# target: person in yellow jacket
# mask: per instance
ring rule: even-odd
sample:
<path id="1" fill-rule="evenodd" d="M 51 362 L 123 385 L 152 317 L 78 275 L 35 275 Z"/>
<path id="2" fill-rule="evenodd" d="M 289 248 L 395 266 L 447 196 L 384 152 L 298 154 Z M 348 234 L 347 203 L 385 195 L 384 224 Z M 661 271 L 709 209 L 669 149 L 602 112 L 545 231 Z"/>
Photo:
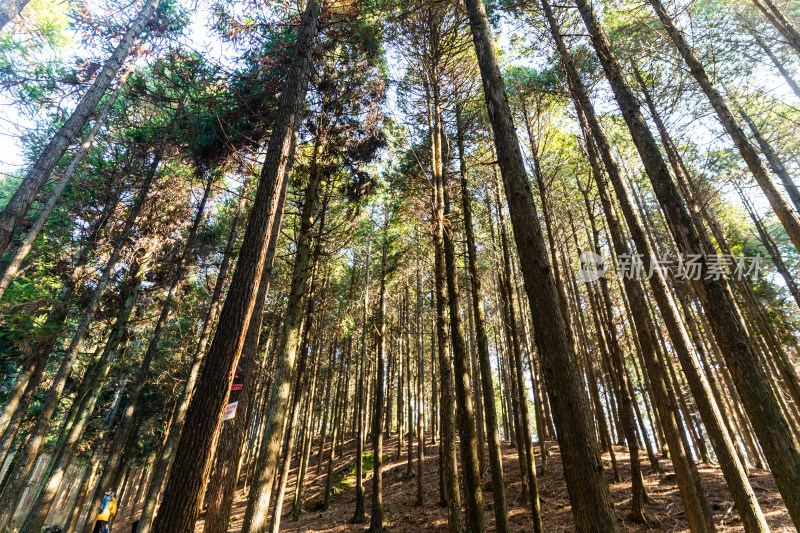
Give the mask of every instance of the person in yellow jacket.
<path id="1" fill-rule="evenodd" d="M 97 517 L 93 533 L 109 533 L 108 523 L 115 514 L 117 509 L 116 499 L 113 491 L 107 491 L 104 496 L 101 503 L 100 511 Z"/>

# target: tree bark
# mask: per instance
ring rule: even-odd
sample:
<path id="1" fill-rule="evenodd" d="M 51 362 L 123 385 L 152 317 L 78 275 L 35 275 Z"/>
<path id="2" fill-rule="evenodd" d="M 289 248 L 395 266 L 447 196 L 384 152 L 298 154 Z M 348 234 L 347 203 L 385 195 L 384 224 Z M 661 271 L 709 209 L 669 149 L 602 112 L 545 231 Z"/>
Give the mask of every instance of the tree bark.
<path id="1" fill-rule="evenodd" d="M 363 482 L 363 467 L 364 437 L 365 431 L 363 414 L 365 410 L 365 376 L 367 360 L 367 322 L 370 315 L 369 308 L 369 290 L 371 263 L 371 240 L 368 236 L 365 264 L 364 307 L 362 317 L 361 346 L 360 352 L 359 375 L 356 390 L 357 400 L 354 404 L 354 416 L 357 420 L 356 451 L 356 472 L 355 507 L 354 515 L 351 519 L 351 523 L 359 524 L 365 521 L 364 493 Z"/>
<path id="2" fill-rule="evenodd" d="M 527 391 L 524 382 L 524 372 L 522 364 L 522 355 L 512 282 L 510 249 L 505 226 L 505 220 L 500 198 L 499 186 L 495 179 L 495 189 L 498 217 L 498 230 L 500 241 L 501 254 L 500 291 L 505 311 L 505 327 L 508 347 L 511 388 L 516 426 L 516 438 L 521 470 L 525 471 L 527 482 L 527 494 L 523 483 L 523 495 L 532 511 L 535 533 L 539 533 L 543 530 L 541 515 L 539 492 L 531 438 Z"/>
<path id="3" fill-rule="evenodd" d="M 639 447 L 635 427 L 635 416 L 633 410 L 633 403 L 630 393 L 631 389 L 623 355 L 619 342 L 619 334 L 613 319 L 614 314 L 612 301 L 606 278 L 602 277 L 599 281 L 602 299 L 605 305 L 611 361 L 618 380 L 622 405 L 620 415 L 622 425 L 628 445 L 631 467 L 632 489 L 632 508 L 633 520 L 637 522 L 646 523 L 647 519 L 643 506 L 648 497 L 644 486 L 639 455 Z M 595 249 L 597 253 L 600 249 L 599 242 L 595 240 Z"/>
<path id="4" fill-rule="evenodd" d="M 48 514 L 53 506 L 60 487 L 76 453 L 82 436 L 97 401 L 119 345 L 122 340 L 145 274 L 147 258 L 133 264 L 128 274 L 129 278 L 127 285 L 123 291 L 123 303 L 103 352 L 97 362 L 93 377 L 87 381 L 91 384 L 86 392 L 85 398 L 77 397 L 75 401 L 76 417 L 50 463 L 47 473 L 42 479 L 40 486 L 41 492 L 33 498 L 33 502 L 29 507 L 29 512 L 20 529 L 20 533 L 39 533 L 44 526 Z"/>
<path id="5" fill-rule="evenodd" d="M 296 360 L 302 336 L 304 306 L 312 279 L 316 259 L 320 253 L 319 236 L 314 247 L 314 231 L 316 210 L 318 203 L 322 173 L 318 171 L 315 157 L 307 187 L 302 211 L 293 272 L 282 337 L 277 349 L 278 356 L 273 371 L 273 381 L 270 387 L 262 446 L 257 459 L 257 475 L 251 487 L 244 522 L 244 531 L 258 531 L 266 525 L 267 513 L 273 490 L 273 479 L 277 473 L 283 428 L 287 423 L 287 403 L 291 384 L 294 379 Z M 279 497 L 275 502 L 276 506 L 282 503 Z M 324 209 L 321 218 L 324 222 Z M 314 305 L 310 299 L 308 305 Z"/>
<path id="6" fill-rule="evenodd" d="M 320 310 L 320 318 L 318 322 L 315 307 L 315 294 L 318 285 L 315 280 L 316 275 L 312 273 L 312 289 L 309 295 L 305 313 L 306 317 L 302 333 L 303 338 L 299 356 L 297 375 L 295 382 L 291 410 L 286 422 L 280 472 L 275 481 L 277 488 L 270 524 L 270 533 L 279 533 L 282 507 L 292 461 L 292 452 L 296 438 L 301 438 L 297 451 L 297 482 L 301 484 L 306 455 L 305 442 L 306 432 L 314 401 L 319 367 L 319 354 L 324 343 L 321 332 L 323 324 L 321 319 L 325 314 L 324 309 Z M 319 293 L 324 293 L 326 281 L 319 286 Z M 316 253 L 312 269 L 316 270 L 318 254 Z M 295 508 L 290 513 L 291 519 L 296 521 Z M 297 427 L 298 417 L 302 415 L 302 426 Z M 301 401 L 305 394 L 305 402 Z M 319 343 L 315 339 L 322 339 Z M 311 375 L 305 375 L 310 371 Z"/>
<path id="7" fill-rule="evenodd" d="M 256 360 L 262 329 L 266 299 L 270 288 L 274 262 L 274 257 L 282 223 L 283 209 L 277 215 L 271 230 L 268 244 L 267 261 L 262 272 L 252 316 L 248 328 L 238 365 L 242 375 L 242 385 L 237 408 L 238 415 L 222 427 L 216 452 L 217 459 L 207 487 L 206 506 L 206 516 L 204 522 L 204 533 L 225 533 L 230 525 L 229 518 L 237 487 L 240 457 L 242 450 L 242 444 L 246 437 L 247 415 L 251 402 L 255 401 L 256 387 L 255 373 L 257 368 Z M 284 180 L 280 194 L 280 205 L 284 202 L 289 180 Z"/>
<path id="8" fill-rule="evenodd" d="M 663 276 L 660 272 L 655 275 L 655 283 L 651 283 L 663 315 L 666 321 L 684 371 L 726 478 L 746 527 L 755 531 L 764 531 L 767 526 L 753 491 L 748 482 L 744 463 L 735 459 L 732 434 L 726 432 L 722 416 L 719 411 L 721 406 L 713 401 L 709 392 L 710 386 L 694 356 L 689 354 L 690 341 L 686 338 L 685 331 L 676 332 L 679 319 L 673 302 L 667 296 Z M 659 132 L 676 177 L 686 191 L 686 199 L 696 224 L 701 228 L 703 223 L 700 215 L 706 209 L 698 206 L 695 198 L 685 182 L 691 181 L 691 177 L 683 163 L 657 111 L 655 104 L 637 70 L 633 71 L 640 84 L 646 101 Z M 703 237 L 707 241 L 704 245 L 708 251 L 714 251 L 709 238 Z"/>
<path id="9" fill-rule="evenodd" d="M 477 444 L 479 464 L 479 471 L 482 473 L 486 471 L 485 444 L 485 426 L 483 402 L 477 353 L 477 346 L 473 314 L 471 311 L 473 296 L 469 280 L 466 238 L 463 242 L 464 272 L 465 299 L 463 312 L 468 318 L 469 341 L 468 348 L 470 359 L 469 371 L 476 416 L 475 421 L 477 433 Z M 462 168 L 466 173 L 466 168 L 460 165 L 460 172 Z"/>
<path id="10" fill-rule="evenodd" d="M 691 462 L 687 456 L 679 436 L 677 415 L 664 382 L 665 372 L 657 358 L 655 341 L 647 312 L 647 306 L 640 286 L 627 275 L 623 280 L 633 312 L 633 316 L 639 335 L 640 344 L 647 368 L 665 434 L 689 521 L 693 531 L 713 531 L 710 514 Z M 594 178 L 598 188 L 617 256 L 628 254 L 627 246 L 623 240 L 603 178 L 598 158 L 588 132 L 589 127 L 601 150 L 601 155 L 620 199 L 625 217 L 639 247 L 643 238 L 641 223 L 637 224 L 627 193 L 621 189 L 622 182 L 616 164 L 611 155 L 604 133 L 597 120 L 569 53 L 564 43 L 549 4 L 544 0 L 542 5 L 564 66 L 566 70 L 584 135 Z"/>
<path id="11" fill-rule="evenodd" d="M 86 307 L 51 385 L 43 407 L 37 418 L 35 425 L 0 498 L 0 529 L 7 527 L 12 517 L 14 505 L 21 494 L 30 471 L 44 444 L 48 427 L 61 399 L 63 391 L 78 355 L 78 349 L 89 328 L 116 265 L 122 255 L 123 246 L 132 231 L 136 219 L 145 201 L 154 178 L 161 158 L 174 125 L 174 121 L 164 136 L 147 173 L 136 198 L 127 215 L 120 233 L 115 237 L 112 251 L 94 288 L 92 296 Z"/>
<path id="12" fill-rule="evenodd" d="M 761 151 L 762 151 L 774 173 L 779 177 L 791 200 L 796 211 L 800 211 L 800 192 L 792 179 L 783 163 L 775 152 L 772 147 L 763 136 L 750 116 L 746 114 L 742 108 L 737 108 L 739 114 L 748 126 Z"/>
<path id="13" fill-rule="evenodd" d="M 51 307 L 43 324 L 37 332 L 37 337 L 31 348 L 30 354 L 25 358 L 11 390 L 6 398 L 0 418 L 0 430 L 3 436 L 0 442 L 0 464 L 4 463 L 12 442 L 16 437 L 21 422 L 39 382 L 50 355 L 53 351 L 68 313 L 69 300 L 82 277 L 85 273 L 90 256 L 97 246 L 101 236 L 119 200 L 118 194 L 111 205 L 100 219 L 94 223 L 79 253 L 69 277 L 63 284 L 55 302 Z"/>
<path id="14" fill-rule="evenodd" d="M 778 271 L 784 280 L 798 307 L 800 307 L 800 287 L 789 270 L 774 240 L 761 219 L 755 211 L 752 205 L 741 189 L 737 186 L 737 191 L 752 221 L 756 228 L 759 237 Z"/>
<path id="15" fill-rule="evenodd" d="M 211 456 L 217 444 L 222 416 L 254 306 L 259 282 L 267 257 L 267 242 L 277 215 L 283 207 L 280 203 L 280 191 L 293 165 L 290 157 L 300 114 L 304 105 L 311 60 L 311 52 L 316 40 L 320 7 L 316 0 L 309 0 L 300 26 L 291 66 L 280 101 L 254 203 L 255 207 L 250 215 L 239 258 L 220 317 L 223 328 L 218 328 L 208 354 L 206 363 L 197 386 L 204 394 L 193 398 L 187 413 L 184 429 L 164 496 L 153 526 L 154 533 L 171 533 L 191 530 L 200 509 L 200 497 L 211 467 Z M 273 386 L 284 393 L 275 397 L 277 410 L 284 414 L 289 387 L 274 386 L 283 379 L 276 375 Z M 258 527 L 263 529 L 265 517 L 263 512 L 259 517 Z M 274 442 L 266 443 L 274 456 Z M 244 531 L 249 531 L 250 522 L 246 517 Z"/>
<path id="16" fill-rule="evenodd" d="M 417 380 L 416 385 L 417 407 L 417 491 L 415 506 L 422 506 L 424 502 L 424 485 L 423 481 L 425 448 L 424 421 L 425 412 L 424 385 L 425 366 L 424 357 L 424 325 L 422 319 L 422 302 L 423 298 L 421 278 L 419 233 L 417 229 L 415 280 L 416 279 L 415 333 L 417 349 Z"/>
<path id="17" fill-rule="evenodd" d="M 312 293 L 308 300 L 305 323 L 302 329 L 302 341 L 298 359 L 294 388 L 291 401 L 288 407 L 289 411 L 283 429 L 282 450 L 280 456 L 280 468 L 274 481 L 275 503 L 272 512 L 269 528 L 270 533 L 279 533 L 283 501 L 292 459 L 292 454 L 298 431 L 295 431 L 298 417 L 301 411 L 303 394 L 306 387 L 310 388 L 307 396 L 306 407 L 312 400 L 316 374 L 316 366 L 317 346 L 315 345 L 310 355 L 308 349 L 314 321 L 314 298 Z M 312 370 L 312 376 L 306 376 L 309 366 Z M 314 285 L 312 280 L 312 290 Z M 298 464 L 298 474 L 300 469 Z"/>
<path id="18" fill-rule="evenodd" d="M 7 23 L 14 19 L 17 15 L 21 13 L 25 6 L 28 4 L 29 0 L 3 0 L 2 5 L 0 5 L 0 30 L 2 30 Z"/>
<path id="19" fill-rule="evenodd" d="M 333 480 L 333 461 L 338 440 L 343 438 L 340 435 L 343 431 L 345 423 L 343 414 L 345 412 L 342 405 L 342 395 L 349 393 L 346 386 L 348 379 L 342 379 L 346 376 L 346 372 L 349 368 L 350 356 L 352 352 L 352 333 L 347 339 L 347 348 L 340 353 L 337 376 L 338 374 L 338 378 L 334 403 L 334 408 L 335 414 L 332 423 L 331 448 L 327 464 L 325 488 L 322 509 L 324 511 L 328 510 L 330 503 Z M 345 368 L 345 359 L 347 359 L 348 364 Z M 351 279 L 354 279 L 354 275 L 351 275 Z"/>
<path id="20" fill-rule="evenodd" d="M 333 391 L 333 382 L 335 374 L 334 369 L 334 362 L 338 348 L 338 339 L 332 346 L 329 356 L 326 375 L 325 398 L 323 404 L 323 417 L 321 425 L 321 435 L 320 442 L 317 453 L 317 463 L 315 475 L 319 475 L 321 469 L 323 452 L 327 441 L 329 420 L 329 415 L 331 415 L 330 420 L 331 425 L 335 424 L 336 406 L 336 399 L 334 398 L 333 413 L 329 409 L 331 398 Z"/>
<path id="21" fill-rule="evenodd" d="M 379 533 L 383 531 L 384 514 L 383 509 L 383 433 L 382 429 L 385 394 L 384 385 L 385 379 L 386 353 L 386 281 L 388 246 L 388 228 L 391 216 L 390 205 L 384 205 L 384 215 L 382 245 L 381 274 L 380 282 L 378 315 L 376 324 L 378 337 L 376 360 L 376 373 L 372 433 L 373 469 L 371 511 L 369 531 L 373 533 Z"/>
<path id="22" fill-rule="evenodd" d="M 753 28 L 747 22 L 740 18 L 744 26 L 759 46 L 769 58 L 773 64 L 797 97 L 800 98 L 800 87 L 781 61 L 777 58 L 773 52 Z"/>
<path id="23" fill-rule="evenodd" d="M 405 307 L 404 340 L 406 375 L 405 381 L 406 391 L 406 403 L 407 413 L 406 417 L 407 441 L 407 458 L 406 479 L 411 480 L 413 476 L 413 440 L 415 431 L 414 424 L 414 404 L 413 400 L 415 387 L 412 380 L 411 349 L 411 306 L 409 281 L 407 277 L 405 281 Z"/>
<path id="24" fill-rule="evenodd" d="M 785 38 L 787 43 L 800 55 L 800 33 L 775 5 L 771 0 L 752 0 L 757 7 L 779 32 Z"/>
<path id="25" fill-rule="evenodd" d="M 136 436 L 129 433 L 135 429 L 133 422 L 138 405 L 138 399 L 149 376 L 150 366 L 158 349 L 162 333 L 168 322 L 172 312 L 172 305 L 178 293 L 187 269 L 190 257 L 193 252 L 195 239 L 203 219 L 213 180 L 209 177 L 206 182 L 201 200 L 196 209 L 196 214 L 187 235 L 166 295 L 155 323 L 135 378 L 129 390 L 128 401 L 120 421 L 119 428 L 111 445 L 102 476 L 95 489 L 92 501 L 99 506 L 106 486 L 118 486 L 123 467 L 123 455 L 126 443 Z M 202 175 L 203 171 L 198 167 L 197 173 Z"/>
<path id="26" fill-rule="evenodd" d="M 772 395 L 764 371 L 760 366 L 747 337 L 746 331 L 729 302 L 726 280 L 701 279 L 692 281 L 696 290 L 704 299 L 704 306 L 713 326 L 715 335 L 734 377 L 740 394 L 764 448 L 779 487 L 793 516 L 800 520 L 800 453 L 787 421 Z M 702 244 L 689 214 L 683 206 L 681 198 L 653 137 L 640 111 L 638 102 L 624 79 L 607 39 L 601 28 L 591 7 L 586 0 L 578 0 L 579 9 L 631 134 L 680 251 L 687 256 L 699 256 L 705 271 L 707 264 Z"/>
<path id="27" fill-rule="evenodd" d="M 474 319 L 483 404 L 489 453 L 489 460 L 492 480 L 495 527 L 498 533 L 507 533 L 509 529 L 504 478 L 492 373 L 481 285 L 477 264 L 477 254 L 472 216 L 472 200 L 468 185 L 463 131 L 461 114 L 457 112 L 457 140 L 460 164 L 460 184 L 467 252 L 468 274 L 472 296 L 472 314 Z"/>
<path id="28" fill-rule="evenodd" d="M 303 435 L 302 443 L 299 449 L 300 453 L 300 463 L 298 466 L 294 494 L 292 498 L 292 506 L 289 516 L 292 521 L 297 521 L 302 510 L 302 502 L 305 479 L 308 470 L 311 448 L 314 436 L 315 419 L 314 414 L 317 408 L 317 401 L 319 397 L 319 391 L 317 386 L 319 381 L 321 356 L 318 355 L 316 359 L 318 363 L 314 366 L 312 384 L 307 394 L 306 407 L 302 433 Z M 317 348 L 318 353 L 322 351 L 323 345 L 318 343 Z M 335 349 L 336 342 L 335 338 L 330 348 L 331 351 Z M 273 529 L 277 533 L 278 529 Z"/>
<path id="29" fill-rule="evenodd" d="M 448 510 L 448 525 L 451 532 L 458 533 L 464 531 L 458 475 L 458 469 L 456 453 L 456 430 L 453 368 L 450 357 L 450 346 L 447 328 L 447 294 L 444 251 L 444 205 L 442 193 L 444 169 L 443 138 L 443 127 L 438 83 L 433 83 L 429 92 L 430 101 L 429 110 L 432 173 L 434 177 L 431 204 L 433 212 L 434 270 L 436 311 L 437 357 L 439 366 L 440 388 L 440 417 L 441 431 L 440 454 L 440 466 L 444 481 L 444 491 L 439 491 Z"/>
<path id="30" fill-rule="evenodd" d="M 580 303 L 580 293 L 573 276 L 567 275 L 570 282 L 569 287 L 572 293 L 573 309 L 577 309 L 578 324 L 582 333 L 579 338 L 584 355 L 584 364 L 588 383 L 602 444 L 608 452 L 610 457 L 615 481 L 621 479 L 617 460 L 608 423 L 600 396 L 597 377 L 595 373 L 593 360 L 591 356 L 593 352 L 588 345 L 588 330 L 584 313 L 584 308 Z"/>
<path id="31" fill-rule="evenodd" d="M 608 486 L 604 476 L 595 434 L 576 356 L 568 339 L 567 326 L 560 315 L 552 313 L 560 304 L 525 169 L 483 3 L 479 0 L 468 0 L 466 4 L 492 126 L 516 240 L 522 264 L 522 270 L 534 324 L 535 334 L 547 387 L 553 407 L 568 488 L 577 530 L 597 533 L 618 531 L 618 525 Z"/>
<path id="32" fill-rule="evenodd" d="M 450 333 L 454 374 L 456 409 L 465 492 L 466 530 L 472 532 L 485 532 L 484 508 L 483 504 L 476 424 L 476 414 L 474 408 L 468 357 L 462 318 L 454 240 L 452 229 L 451 210 L 447 179 L 445 175 L 438 175 L 437 202 L 441 204 L 442 219 L 438 221 L 441 227 L 445 274 L 449 311 Z"/>
<path id="33" fill-rule="evenodd" d="M 236 242 L 246 195 L 243 188 L 238 204 L 236 214 L 231 224 L 232 228 L 225 247 L 206 316 L 178 408 L 176 409 L 169 427 L 169 431 L 162 447 L 158 461 L 154 470 L 148 481 L 139 521 L 138 533 L 150 533 L 159 498 L 172 467 L 177 445 L 181 436 L 186 415 L 205 356 L 208 339 L 219 315 L 221 298 L 228 279 L 228 272 L 234 246 Z"/>

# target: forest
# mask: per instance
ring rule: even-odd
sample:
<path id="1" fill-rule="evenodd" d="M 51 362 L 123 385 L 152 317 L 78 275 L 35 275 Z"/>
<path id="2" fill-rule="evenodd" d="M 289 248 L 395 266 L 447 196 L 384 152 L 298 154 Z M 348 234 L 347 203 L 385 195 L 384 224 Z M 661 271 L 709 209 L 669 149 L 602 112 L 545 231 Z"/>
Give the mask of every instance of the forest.
<path id="1" fill-rule="evenodd" d="M 220 533 L 449 531 L 455 533 L 794 532 L 800 525 L 800 187 L 800 2 L 780 0 L 0 0 L 0 446 L 0 533 Z"/>

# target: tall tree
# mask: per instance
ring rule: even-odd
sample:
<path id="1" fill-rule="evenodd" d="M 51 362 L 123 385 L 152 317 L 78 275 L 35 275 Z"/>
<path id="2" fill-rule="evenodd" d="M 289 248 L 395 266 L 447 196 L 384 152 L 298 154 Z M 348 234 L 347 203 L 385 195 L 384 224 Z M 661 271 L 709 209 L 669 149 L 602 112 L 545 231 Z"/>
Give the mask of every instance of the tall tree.
<path id="1" fill-rule="evenodd" d="M 574 351 L 568 340 L 567 327 L 560 315 L 552 313 L 560 304 L 524 165 L 484 6 L 481 0 L 468 0 L 466 4 L 479 65 L 500 168 L 511 215 L 515 238 L 521 259 L 523 276 L 534 323 L 535 336 L 548 389 L 551 393 L 552 404 L 576 526 L 579 531 L 610 532 L 619 531 L 608 486 L 604 476 L 594 429 L 589 414 L 588 402 Z"/>
<path id="2" fill-rule="evenodd" d="M 800 523 L 800 452 L 789 422 L 771 391 L 766 373 L 752 347 L 745 327 L 730 300 L 730 289 L 725 279 L 710 279 L 706 276 L 693 282 L 693 286 L 702 299 L 716 338 L 730 370 L 737 388 L 772 469 L 780 491 L 795 523 Z M 579 11 L 610 84 L 654 190 L 668 221 L 670 230 L 680 251 L 686 256 L 698 257 L 702 266 L 707 270 L 708 262 L 700 238 L 652 134 L 645 121 L 636 98 L 624 77 L 609 42 L 591 5 L 584 0 L 577 0 Z"/>
<path id="3" fill-rule="evenodd" d="M 436 190 L 436 202 L 441 205 L 442 220 L 436 223 L 441 225 L 444 264 L 448 298 L 450 334 L 452 342 L 456 410 L 465 489 L 466 525 L 468 531 L 481 532 L 485 530 L 483 501 L 475 412 L 469 372 L 469 362 L 463 324 L 461 318 L 461 307 L 459 289 L 459 279 L 455 257 L 455 247 L 451 221 L 449 219 L 452 215 L 449 194 L 449 185 L 445 174 L 433 173 L 439 181 Z"/>
<path id="4" fill-rule="evenodd" d="M 472 199 L 468 184 L 465 149 L 463 120 L 461 110 L 457 107 L 457 143 L 459 151 L 459 167 L 461 200 L 467 249 L 467 262 L 469 279 L 472 293 L 472 313 L 474 318 L 480 377 L 489 454 L 489 459 L 493 488 L 495 527 L 500 532 L 508 531 L 508 523 L 504 476 L 494 393 L 494 388 L 481 284 L 477 266 L 477 255 L 472 215 Z"/>
<path id="5" fill-rule="evenodd" d="M 254 202 L 256 208 L 251 212 L 239 257 L 226 300 L 220 315 L 220 323 L 227 326 L 217 330 L 208 352 L 206 365 L 197 384 L 198 390 L 203 390 L 205 394 L 194 397 L 187 412 L 185 426 L 167 485 L 153 527 L 153 532 L 162 533 L 186 530 L 192 528 L 200 509 L 200 496 L 208 476 L 213 451 L 216 446 L 223 413 L 254 305 L 258 286 L 267 256 L 267 241 L 278 212 L 282 210 L 279 193 L 293 163 L 290 158 L 299 116 L 304 103 L 312 51 L 319 28 L 318 21 L 320 6 L 315 0 L 309 0 L 302 18 L 290 70 L 288 74 L 273 127 Z"/>
<path id="6" fill-rule="evenodd" d="M 383 414 L 385 398 L 386 334 L 386 286 L 388 247 L 388 229 L 391 218 L 391 210 L 388 201 L 384 207 L 384 219 L 382 227 L 382 241 L 381 270 L 378 313 L 377 318 L 377 330 L 378 338 L 377 343 L 375 387 L 373 417 L 372 436 L 373 468 L 371 510 L 369 531 L 379 533 L 384 530 L 383 492 Z"/>

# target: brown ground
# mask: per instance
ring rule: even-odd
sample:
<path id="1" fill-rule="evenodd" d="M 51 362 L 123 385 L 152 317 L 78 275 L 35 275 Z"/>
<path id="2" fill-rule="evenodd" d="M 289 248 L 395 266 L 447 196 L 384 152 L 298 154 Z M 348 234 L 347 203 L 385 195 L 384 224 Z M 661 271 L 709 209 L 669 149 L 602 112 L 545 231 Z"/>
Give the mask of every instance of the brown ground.
<path id="1" fill-rule="evenodd" d="M 405 448 L 400 462 L 395 462 L 398 438 L 394 435 L 385 441 L 383 452 L 391 458 L 384 465 L 384 488 L 383 495 L 387 531 L 447 531 L 446 510 L 438 506 L 438 466 L 437 447 L 427 447 L 424 474 L 425 506 L 414 506 L 417 487 L 416 479 L 405 480 L 406 462 Z M 287 516 L 291 505 L 290 495 L 285 497 L 281 530 L 291 532 L 361 532 L 366 530 L 369 519 L 371 472 L 364 484 L 367 523 L 355 525 L 348 522 L 354 511 L 354 488 L 347 490 L 334 498 L 328 511 L 303 511 L 298 522 L 291 522 Z M 651 532 L 689 532 L 678 489 L 667 458 L 660 461 L 667 474 L 654 475 L 650 472 L 647 456 L 643 454 L 646 485 L 652 500 L 646 507 Z M 536 453 L 544 528 L 547 533 L 574 531 L 569 503 L 557 443 L 549 443 L 548 473 L 542 474 L 538 447 Z M 701 466 L 700 471 L 719 532 L 743 531 L 740 520 L 731 506 L 731 499 L 718 466 Z M 769 472 L 752 469 L 751 482 L 773 533 L 787 533 L 795 531 Z M 520 487 L 519 468 L 515 448 L 503 445 L 503 455 L 510 522 L 514 533 L 533 531 L 529 508 L 519 504 Z M 609 455 L 603 456 L 622 532 L 645 531 L 645 527 L 630 521 L 630 489 L 628 460 L 625 448 L 617 447 L 623 483 L 613 484 Z M 310 472 L 306 479 L 305 502 L 310 502 L 325 488 L 325 462 L 320 475 L 316 476 L 316 446 L 312 452 Z M 240 490 L 235 501 L 230 533 L 240 533 L 247 496 Z M 334 478 L 354 463 L 354 440 L 345 445 L 345 455 L 334 460 Z M 491 492 L 484 491 L 487 524 L 490 531 L 495 530 Z M 293 492 L 297 464 L 293 465 L 286 493 Z M 483 474 L 484 488 L 491 482 L 488 470 Z M 202 533 L 202 515 L 195 532 Z"/>

